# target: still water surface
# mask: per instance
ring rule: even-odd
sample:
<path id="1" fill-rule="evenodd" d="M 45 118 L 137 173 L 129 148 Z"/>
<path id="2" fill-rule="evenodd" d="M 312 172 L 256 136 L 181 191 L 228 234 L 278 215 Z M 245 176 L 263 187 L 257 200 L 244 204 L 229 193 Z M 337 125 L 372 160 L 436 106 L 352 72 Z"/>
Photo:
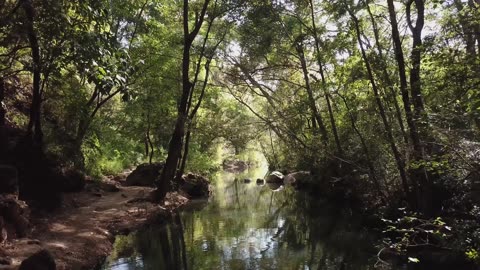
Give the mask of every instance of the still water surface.
<path id="1" fill-rule="evenodd" d="M 374 269 L 377 249 L 373 244 L 375 240 L 372 235 L 358 225 L 359 217 L 352 216 L 351 212 L 317 200 L 312 200 L 306 195 L 288 188 L 265 185 L 257 185 L 255 179 L 264 177 L 267 172 L 266 165 L 238 174 L 220 172 L 213 178 L 214 194 L 207 202 L 196 202 L 190 207 L 181 211 L 170 223 L 165 226 L 138 232 L 127 236 L 118 237 L 115 243 L 115 250 L 107 260 L 103 269 L 107 270 L 156 269 L 293 269 L 357 269 Z M 243 178 L 253 179 L 251 183 L 244 183 Z"/>

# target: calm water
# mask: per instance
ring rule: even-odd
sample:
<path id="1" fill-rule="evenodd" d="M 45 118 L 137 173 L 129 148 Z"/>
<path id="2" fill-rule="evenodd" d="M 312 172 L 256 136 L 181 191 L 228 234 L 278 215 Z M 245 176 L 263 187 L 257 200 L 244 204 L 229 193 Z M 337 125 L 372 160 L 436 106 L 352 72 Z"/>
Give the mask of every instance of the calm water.
<path id="1" fill-rule="evenodd" d="M 373 244 L 374 238 L 356 224 L 360 217 L 354 217 L 350 212 L 318 201 L 309 199 L 306 195 L 287 188 L 256 185 L 255 179 L 264 177 L 267 168 L 257 168 L 238 175 L 224 172 L 218 174 L 214 180 L 214 194 L 208 202 L 197 202 L 191 207 L 182 211 L 168 225 L 117 238 L 114 251 L 108 259 L 103 269 L 121 270 L 138 269 L 327 269 L 374 269 L 377 249 Z M 251 183 L 245 184 L 242 180 L 247 177 L 252 179 Z"/>

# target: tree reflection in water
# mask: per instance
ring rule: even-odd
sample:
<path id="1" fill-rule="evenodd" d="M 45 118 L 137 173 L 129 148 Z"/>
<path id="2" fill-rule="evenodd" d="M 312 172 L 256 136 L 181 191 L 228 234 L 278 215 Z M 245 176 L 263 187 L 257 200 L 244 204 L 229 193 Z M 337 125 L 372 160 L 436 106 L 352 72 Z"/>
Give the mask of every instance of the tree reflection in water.
<path id="1" fill-rule="evenodd" d="M 192 207 L 174 215 L 171 222 L 160 228 L 150 229 L 117 239 L 115 251 L 108 259 L 106 269 L 336 269 L 373 269 L 376 250 L 373 244 L 376 239 L 359 225 L 361 217 L 356 216 L 346 209 L 334 206 L 320 200 L 313 200 L 305 194 L 286 188 L 274 191 L 267 185 L 261 186 L 234 181 L 234 178 L 240 179 L 247 177 L 255 179 L 257 175 L 251 173 L 238 176 L 224 173 L 216 180 L 215 195 L 204 207 Z"/>

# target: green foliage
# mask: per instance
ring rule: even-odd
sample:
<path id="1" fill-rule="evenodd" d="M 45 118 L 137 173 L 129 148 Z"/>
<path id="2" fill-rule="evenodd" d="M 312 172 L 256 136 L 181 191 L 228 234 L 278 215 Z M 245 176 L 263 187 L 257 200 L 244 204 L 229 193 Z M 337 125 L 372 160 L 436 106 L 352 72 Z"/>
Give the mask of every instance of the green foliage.
<path id="1" fill-rule="evenodd" d="M 466 251 L 465 254 L 468 258 L 469 259 L 474 261 L 478 261 L 480 258 L 480 256 L 477 250 L 473 249 L 470 249 Z"/>
<path id="2" fill-rule="evenodd" d="M 402 201 L 418 185 L 422 191 L 424 182 L 412 178 L 411 171 L 422 170 L 437 183 L 449 178 L 467 177 L 473 169 L 473 157 L 454 152 L 460 141 L 478 141 L 480 114 L 478 37 L 473 34 L 480 24 L 479 11 L 464 1 L 442 3 L 435 1 L 426 3 L 426 23 L 420 48 L 420 84 L 423 108 L 411 105 L 417 99 L 411 92 L 415 85 L 408 80 L 404 86 L 398 79 L 400 73 L 413 74 L 414 59 L 410 28 L 402 38 L 400 49 L 393 46 L 391 14 L 402 28 L 406 26 L 405 5 L 396 5 L 392 15 L 379 1 L 250 1 L 211 1 L 205 20 L 190 48 L 188 78 L 197 80 L 189 98 L 191 109 L 202 96 L 203 101 L 195 117 L 186 121 L 185 133 L 191 134 L 187 169 L 195 172 L 212 173 L 220 164 L 217 148 L 224 143 L 230 145 L 234 153 L 247 160 L 253 159 L 242 154 L 251 147 L 263 152 L 272 168 L 291 170 L 325 169 L 335 160 L 340 166 L 331 177 L 359 179 L 358 183 L 367 191 L 374 180 L 378 192 Z M 97 177 L 118 172 L 128 166 L 148 161 L 152 152 L 152 161 L 164 161 L 177 117 L 179 101 L 183 91 L 182 66 L 184 43 L 183 2 L 158 0 L 144 1 L 125 0 L 75 1 L 31 0 L 35 9 L 34 32 L 38 37 L 41 61 L 42 120 L 47 150 L 64 155 L 66 161 L 75 163 Z M 15 9 L 14 1 L 6 1 L 0 12 L 0 75 L 11 84 L 28 92 L 32 81 L 32 50 L 24 23 L 27 17 L 24 8 Z M 8 121 L 25 128 L 29 120 L 30 96 L 19 91 L 19 96 L 9 93 L 7 106 L 17 108 L 7 113 Z M 204 1 L 190 1 L 188 28 L 193 30 Z M 202 95 L 200 90 L 206 75 L 206 57 L 211 58 L 210 78 Z M 407 113 L 407 106 L 412 106 L 414 117 Z M 404 67 L 400 65 L 399 52 L 403 54 Z"/>

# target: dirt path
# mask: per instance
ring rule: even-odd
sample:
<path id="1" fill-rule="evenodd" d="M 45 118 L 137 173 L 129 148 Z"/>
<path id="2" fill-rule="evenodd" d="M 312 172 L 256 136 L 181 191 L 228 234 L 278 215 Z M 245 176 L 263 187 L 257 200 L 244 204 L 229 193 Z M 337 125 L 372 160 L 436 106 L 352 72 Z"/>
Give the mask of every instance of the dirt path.
<path id="1" fill-rule="evenodd" d="M 22 260 L 42 249 L 47 249 L 54 256 L 58 269 L 91 269 L 100 263 L 110 253 L 115 235 L 125 233 L 134 230 L 147 223 L 151 218 L 161 215 L 166 215 L 169 211 L 184 204 L 189 200 L 177 194 L 169 194 L 163 206 L 152 204 L 141 199 L 148 196 L 152 189 L 147 187 L 119 187 L 120 191 L 114 192 L 89 188 L 85 191 L 79 193 L 65 194 L 66 205 L 58 212 L 33 219 L 33 229 L 28 238 L 21 239 L 5 244 L 4 249 L 8 257 L 13 259 L 12 265 L 1 269 L 17 269 Z"/>

